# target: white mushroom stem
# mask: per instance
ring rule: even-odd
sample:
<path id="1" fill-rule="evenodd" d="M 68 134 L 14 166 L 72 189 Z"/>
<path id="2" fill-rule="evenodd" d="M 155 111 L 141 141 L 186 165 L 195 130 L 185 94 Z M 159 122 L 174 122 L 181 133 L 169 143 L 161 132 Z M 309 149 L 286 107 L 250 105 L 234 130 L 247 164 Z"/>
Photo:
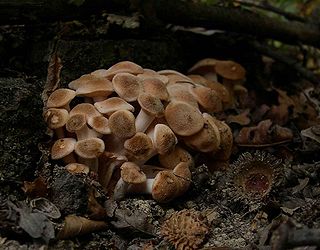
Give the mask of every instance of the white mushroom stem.
<path id="1" fill-rule="evenodd" d="M 87 125 L 86 123 L 80 130 L 75 131 L 75 132 L 77 136 L 78 141 L 90 138 L 95 138 L 99 137 L 98 138 L 102 136 L 102 135 L 94 130 L 89 128 Z"/>
<path id="2" fill-rule="evenodd" d="M 152 122 L 156 116 L 150 115 L 142 109 L 141 109 L 138 114 L 135 120 L 136 131 L 139 132 L 145 132 L 146 130 Z"/>
<path id="3" fill-rule="evenodd" d="M 153 178 L 148 178 L 146 181 L 146 182 L 139 184 L 129 184 L 127 188 L 126 193 L 131 193 L 148 194 L 152 194 L 152 187 L 155 179 Z"/>

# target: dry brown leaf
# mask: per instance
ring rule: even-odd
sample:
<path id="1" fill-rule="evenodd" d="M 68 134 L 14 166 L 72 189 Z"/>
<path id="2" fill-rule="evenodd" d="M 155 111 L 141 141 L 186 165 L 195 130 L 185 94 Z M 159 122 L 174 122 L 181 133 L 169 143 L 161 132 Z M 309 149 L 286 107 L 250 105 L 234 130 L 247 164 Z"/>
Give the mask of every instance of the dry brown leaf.
<path id="1" fill-rule="evenodd" d="M 22 188 L 28 197 L 33 198 L 39 197 L 43 197 L 47 196 L 48 192 L 47 186 L 44 179 L 42 177 L 38 177 L 33 181 L 32 182 L 24 181 L 24 185 Z"/>
<path id="2" fill-rule="evenodd" d="M 41 96 L 44 106 L 45 108 L 46 106 L 47 100 L 51 93 L 59 87 L 60 79 L 60 74 L 62 67 L 61 59 L 60 58 L 55 51 L 51 56 L 49 63 L 49 65 L 47 71 L 47 77 L 43 92 L 42 92 Z"/>
<path id="3" fill-rule="evenodd" d="M 229 115 L 226 120 L 226 121 L 228 124 L 232 123 L 236 123 L 243 126 L 243 125 L 247 125 L 250 124 L 250 118 L 248 116 L 250 111 L 251 110 L 247 109 L 241 113 L 237 115 Z"/>
<path id="4" fill-rule="evenodd" d="M 96 231 L 103 230 L 107 228 L 107 226 L 106 222 L 102 221 L 97 221 L 86 219 L 86 218 L 74 215 L 68 215 L 65 219 L 64 224 L 62 228 L 58 233 L 57 238 L 60 239 L 66 239 L 85 234 L 90 233 Z"/>

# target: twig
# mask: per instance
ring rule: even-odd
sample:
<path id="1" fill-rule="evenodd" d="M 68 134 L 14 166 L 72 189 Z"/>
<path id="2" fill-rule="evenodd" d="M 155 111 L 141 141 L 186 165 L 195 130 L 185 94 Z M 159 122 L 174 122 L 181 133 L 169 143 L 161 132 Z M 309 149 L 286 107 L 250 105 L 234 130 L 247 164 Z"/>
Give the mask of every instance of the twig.
<path id="1" fill-rule="evenodd" d="M 266 55 L 274 59 L 287 65 L 295 70 L 302 77 L 306 79 L 315 84 L 317 84 L 320 82 L 320 78 L 316 76 L 315 76 L 313 72 L 305 68 L 301 65 L 295 60 L 291 58 L 279 51 L 277 51 L 273 48 L 263 45 L 257 42 L 251 42 L 250 44 L 258 51 L 261 53 Z"/>

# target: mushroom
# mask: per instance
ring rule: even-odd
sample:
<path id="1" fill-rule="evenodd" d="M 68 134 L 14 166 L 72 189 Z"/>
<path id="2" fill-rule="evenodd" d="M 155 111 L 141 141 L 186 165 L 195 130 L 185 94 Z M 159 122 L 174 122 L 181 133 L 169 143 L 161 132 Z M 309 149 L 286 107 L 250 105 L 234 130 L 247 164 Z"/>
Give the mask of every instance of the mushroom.
<path id="1" fill-rule="evenodd" d="M 160 99 L 162 101 L 168 101 L 169 99 L 169 94 L 167 90 L 166 85 L 160 80 L 156 78 L 147 78 L 142 81 L 142 91 L 151 95 L 155 97 Z"/>
<path id="2" fill-rule="evenodd" d="M 136 101 L 141 91 L 141 79 L 136 76 L 129 73 L 118 73 L 118 74 L 114 76 L 112 81 L 114 90 L 119 96 L 121 98 L 128 102 L 131 102 Z"/>
<path id="3" fill-rule="evenodd" d="M 188 70 L 188 73 L 191 74 L 198 74 L 204 76 L 206 79 L 214 81 L 217 81 L 216 66 L 219 61 L 219 60 L 212 58 L 206 58 L 199 61 Z"/>
<path id="4" fill-rule="evenodd" d="M 123 73 L 130 73 L 135 75 L 140 74 L 141 74 L 144 72 L 143 68 L 139 65 L 130 61 L 122 61 L 120 62 L 115 64 L 109 68 L 107 70 L 105 73 L 105 77 L 109 78 L 107 79 L 112 79 L 116 74 Z"/>
<path id="5" fill-rule="evenodd" d="M 222 101 L 217 92 L 211 88 L 198 85 L 190 85 L 189 88 L 190 93 L 191 93 L 200 105 L 204 111 L 209 112 L 221 112 L 223 109 L 222 105 Z"/>
<path id="6" fill-rule="evenodd" d="M 63 138 L 65 133 L 64 132 L 64 127 L 67 122 L 69 118 L 69 114 L 67 110 L 63 109 L 49 108 L 44 114 L 44 118 L 49 128 L 55 130 L 55 135 L 56 133 L 57 138 Z"/>
<path id="7" fill-rule="evenodd" d="M 103 101 L 94 103 L 94 105 L 99 112 L 105 115 L 109 116 L 116 111 L 121 110 L 127 110 L 133 112 L 134 112 L 134 107 L 130 104 L 121 98 L 117 97 L 112 97 Z"/>
<path id="8" fill-rule="evenodd" d="M 109 126 L 109 122 L 107 118 L 103 116 L 96 116 L 92 117 L 89 117 L 87 120 L 88 125 L 94 129 L 97 132 L 104 135 L 109 134 L 111 134 L 111 130 Z"/>
<path id="9" fill-rule="evenodd" d="M 58 139 L 53 145 L 51 149 L 51 158 L 54 160 L 63 159 L 64 162 L 68 164 L 68 163 L 72 163 L 76 162 L 76 160 L 73 154 L 73 152 L 75 148 L 76 140 L 73 138 L 60 138 L 62 139 Z"/>
<path id="10" fill-rule="evenodd" d="M 186 162 L 191 169 L 194 165 L 194 161 L 192 155 L 186 150 L 181 147 L 182 146 L 177 145 L 172 151 L 166 154 L 160 155 L 158 156 L 159 160 L 161 166 L 167 169 L 174 169 L 174 167 L 178 165 L 181 162 Z"/>
<path id="11" fill-rule="evenodd" d="M 141 79 L 143 80 L 151 78 L 156 78 L 163 82 L 166 85 L 167 84 L 169 80 L 167 76 L 163 75 L 161 75 L 155 71 L 153 70 L 144 68 L 143 71 L 145 71 L 141 74 L 136 75 Z"/>
<path id="12" fill-rule="evenodd" d="M 97 173 L 98 169 L 98 157 L 103 153 L 105 149 L 105 146 L 104 141 L 98 138 L 89 138 L 76 142 L 75 147 L 75 152 L 79 157 L 79 162 L 84 164 L 88 166 L 92 171 Z"/>
<path id="13" fill-rule="evenodd" d="M 233 142 L 233 136 L 232 132 L 230 128 L 225 122 L 221 121 L 218 120 L 209 114 L 205 113 L 204 112 L 203 116 L 213 127 L 215 124 L 219 131 L 220 135 L 220 146 L 218 151 L 214 152 L 213 153 L 214 158 L 219 160 L 223 160 L 227 161 L 229 159 L 232 152 Z"/>
<path id="14" fill-rule="evenodd" d="M 92 129 L 90 129 L 87 125 L 86 118 L 85 114 L 84 114 L 78 113 L 80 114 L 75 114 L 70 117 L 66 124 L 66 128 L 68 132 L 75 133 L 77 136 L 78 141 L 89 138 L 99 137 L 101 134 Z"/>
<path id="15" fill-rule="evenodd" d="M 187 83 L 178 83 L 167 86 L 167 88 L 169 95 L 171 101 L 180 101 L 185 102 L 198 109 L 199 109 L 199 106 L 197 101 L 195 97 L 191 94 L 189 90 L 188 90 L 190 86 L 193 86 L 191 84 Z"/>
<path id="16" fill-rule="evenodd" d="M 194 134 L 198 132 L 202 129 L 204 124 L 204 120 L 200 111 L 194 107 L 187 103 L 179 101 L 171 101 L 167 106 L 165 110 L 165 117 L 168 124 L 171 129 L 177 134 L 181 136 L 189 136 Z"/>
<path id="17" fill-rule="evenodd" d="M 67 165 L 65 167 L 67 171 L 73 174 L 83 174 L 87 175 L 88 174 L 90 170 L 89 167 L 83 164 L 77 163 L 73 162 L 75 163 L 70 163 Z"/>
<path id="18" fill-rule="evenodd" d="M 67 110 L 68 112 L 70 109 L 70 108 L 69 104 L 76 94 L 74 90 L 67 89 L 65 88 L 62 88 L 55 90 L 49 97 L 47 101 L 47 107 L 50 108 L 62 108 Z"/>
<path id="19" fill-rule="evenodd" d="M 135 123 L 136 128 L 137 132 L 144 132 L 156 117 L 160 117 L 163 116 L 164 108 L 164 107 L 159 98 L 158 98 L 146 93 L 141 93 L 138 98 L 138 102 L 141 107 L 141 108 L 136 118 Z"/>
<path id="20" fill-rule="evenodd" d="M 175 146 L 178 142 L 178 140 L 174 133 L 169 126 L 168 126 L 164 124 L 157 124 L 151 128 L 147 130 L 147 134 L 151 139 L 155 148 L 156 152 L 162 155 L 169 153 L 173 150 Z"/>
<path id="21" fill-rule="evenodd" d="M 137 132 L 134 136 L 128 139 L 124 142 L 125 155 L 127 156 L 128 160 L 139 164 L 142 164 L 152 157 L 155 153 L 153 146 L 152 140 L 145 134 L 141 132 Z"/>
<path id="22" fill-rule="evenodd" d="M 130 184 L 140 184 L 146 182 L 146 176 L 141 170 L 139 166 L 133 162 L 126 162 L 121 165 L 120 170 L 121 168 L 121 176 L 116 185 L 114 191 L 114 199 L 116 200 L 120 200 L 124 198 L 128 188 Z"/>
<path id="23" fill-rule="evenodd" d="M 115 136 L 122 139 L 126 139 L 131 137 L 135 135 L 136 132 L 135 119 L 134 115 L 129 111 L 127 110 L 121 110 L 114 112 L 109 118 L 109 126 L 112 133 Z"/>
<path id="24" fill-rule="evenodd" d="M 93 75 L 90 75 L 92 79 L 86 79 L 85 83 L 79 84 L 78 83 L 78 88 L 76 88 L 76 94 L 77 96 L 81 96 L 93 98 L 93 102 L 101 101 L 107 98 L 107 97 L 114 92 L 112 84 L 108 79 L 100 77 L 97 77 Z"/>
<path id="25" fill-rule="evenodd" d="M 96 108 L 92 104 L 88 103 L 79 103 L 81 104 L 77 104 L 70 112 L 69 115 L 72 116 L 76 114 L 85 114 L 87 120 L 92 117 L 101 116 L 101 113 L 98 112 Z"/>
<path id="26" fill-rule="evenodd" d="M 209 122 L 208 119 L 207 114 L 203 115 L 205 123 L 204 124 L 203 128 L 197 133 L 187 137 L 183 137 L 183 141 L 184 141 L 186 145 L 195 150 L 198 151 L 206 153 L 210 152 L 212 153 L 217 152 L 220 148 L 220 133 L 218 127 L 213 122 Z"/>

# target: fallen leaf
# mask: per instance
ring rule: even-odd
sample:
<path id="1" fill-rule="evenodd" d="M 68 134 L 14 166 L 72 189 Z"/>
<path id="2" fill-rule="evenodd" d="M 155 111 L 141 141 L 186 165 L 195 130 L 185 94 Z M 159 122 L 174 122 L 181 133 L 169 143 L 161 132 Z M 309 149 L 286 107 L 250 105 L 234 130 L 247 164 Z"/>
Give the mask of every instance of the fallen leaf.
<path id="1" fill-rule="evenodd" d="M 47 196 L 48 192 L 47 186 L 43 178 L 42 177 L 38 177 L 33 181 L 32 182 L 24 181 L 24 185 L 22 188 L 28 197 L 33 198 L 39 197 L 43 197 Z"/>

